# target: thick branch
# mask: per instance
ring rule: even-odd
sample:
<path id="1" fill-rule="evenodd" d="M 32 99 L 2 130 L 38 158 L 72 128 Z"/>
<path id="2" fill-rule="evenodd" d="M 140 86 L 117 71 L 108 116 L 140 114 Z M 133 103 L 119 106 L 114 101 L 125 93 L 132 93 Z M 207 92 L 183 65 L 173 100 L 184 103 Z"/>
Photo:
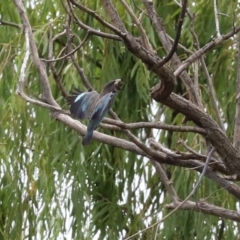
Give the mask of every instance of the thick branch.
<path id="1" fill-rule="evenodd" d="M 188 210 L 200 212 L 210 214 L 219 217 L 232 220 L 235 221 L 240 222 L 240 213 L 239 213 L 236 211 L 230 210 L 220 207 L 210 204 L 204 201 L 197 202 L 187 201 L 179 208 L 183 210 Z M 177 206 L 173 203 L 169 204 L 168 203 L 165 207 L 169 209 L 175 209 L 176 207 Z M 181 202 L 180 202 L 177 204 L 181 204 Z"/>
<path id="2" fill-rule="evenodd" d="M 27 16 L 26 11 L 21 0 L 14 0 L 14 2 L 19 12 L 23 25 L 23 29 L 26 34 L 26 36 L 29 40 L 30 46 L 30 51 L 32 56 L 33 62 L 37 70 L 42 84 L 43 90 L 44 98 L 46 102 L 57 107 L 59 107 L 59 106 L 53 97 L 52 94 L 48 81 L 48 77 L 44 67 L 39 57 L 37 47 L 35 43 L 30 23 Z"/>
<path id="3" fill-rule="evenodd" d="M 167 99 L 158 98 L 158 93 L 153 87 L 151 95 L 155 100 L 164 104 L 170 107 L 183 114 L 193 121 L 199 126 L 204 128 L 208 133 L 206 137 L 211 143 L 214 147 L 215 146 L 217 151 L 220 155 L 223 161 L 230 170 L 234 173 L 239 174 L 240 170 L 240 155 L 238 151 L 234 148 L 226 136 L 220 128 L 212 118 L 194 104 L 187 100 L 175 94 L 171 94 Z"/>
<path id="4" fill-rule="evenodd" d="M 152 4 L 149 4 L 149 1 L 145 0 L 143 0 L 143 2 L 147 10 L 149 18 L 150 18 L 152 23 L 165 50 L 168 54 L 169 54 L 172 48 L 172 45 L 165 30 L 162 19 L 158 17 L 157 13 Z M 186 71 L 185 71 L 180 75 L 179 76 L 180 78 L 186 87 L 187 90 L 190 95 L 190 99 L 196 104 L 200 107 L 202 107 L 202 103 L 199 94 L 195 89 L 191 79 L 189 75 L 188 75 Z M 173 68 L 176 69 L 182 64 L 180 60 L 176 54 L 173 54 L 171 61 L 173 65 Z M 162 90 L 159 87 L 158 91 Z"/>
<path id="5" fill-rule="evenodd" d="M 165 98 L 170 95 L 173 90 L 175 85 L 176 85 L 176 79 L 172 72 L 172 71 L 169 67 L 165 66 L 159 68 L 158 65 L 161 60 L 156 54 L 152 54 L 151 52 L 144 48 L 142 44 L 134 38 L 131 34 L 127 32 L 125 28 L 120 28 L 124 31 L 125 35 L 122 35 L 123 39 L 123 41 L 127 49 L 146 64 L 152 72 L 153 72 L 161 79 L 162 83 L 159 88 L 159 92 L 161 93 L 161 98 Z M 112 22 L 115 27 L 120 26 L 122 26 L 122 23 L 111 1 L 109 0 L 102 0 L 105 10 L 108 14 Z"/>

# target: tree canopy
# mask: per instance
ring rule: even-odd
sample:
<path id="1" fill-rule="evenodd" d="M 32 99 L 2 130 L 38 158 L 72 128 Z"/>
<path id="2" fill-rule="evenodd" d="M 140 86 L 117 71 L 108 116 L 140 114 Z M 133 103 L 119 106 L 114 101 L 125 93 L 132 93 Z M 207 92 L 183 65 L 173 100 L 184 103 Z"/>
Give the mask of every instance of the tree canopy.
<path id="1" fill-rule="evenodd" d="M 219 239 L 235 239 L 239 238 L 240 162 L 240 56 L 238 34 L 240 30 L 239 15 L 239 3 L 235 1 L 174 0 L 152 1 L 103 0 L 81 1 L 77 0 L 57 1 L 35 1 L 7 0 L 0 4 L 0 100 L 1 104 L 0 181 L 0 239 Z M 81 121 L 71 116 L 66 98 L 73 89 L 77 88 L 83 91 L 101 91 L 105 83 L 115 79 L 121 79 L 124 85 L 117 95 L 113 107 L 95 132 L 90 146 L 82 146 L 81 139 L 86 133 L 87 120 Z"/>

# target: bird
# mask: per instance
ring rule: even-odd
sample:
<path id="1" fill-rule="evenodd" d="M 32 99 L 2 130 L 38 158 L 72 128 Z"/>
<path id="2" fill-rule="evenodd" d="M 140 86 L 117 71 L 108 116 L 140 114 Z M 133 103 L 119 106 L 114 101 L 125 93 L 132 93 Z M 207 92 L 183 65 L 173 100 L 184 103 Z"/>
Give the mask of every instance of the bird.
<path id="1" fill-rule="evenodd" d="M 98 126 L 101 122 L 104 117 L 108 112 L 113 104 L 116 93 L 121 89 L 122 83 L 121 79 L 117 79 L 107 83 L 100 94 L 95 91 L 83 92 L 75 87 L 75 91 L 69 92 L 72 94 L 67 97 L 67 101 L 70 106 L 70 113 L 77 118 L 82 119 L 89 119 L 89 123 L 87 128 L 87 132 L 82 141 L 82 145 L 88 145 L 91 141 L 93 132 Z"/>

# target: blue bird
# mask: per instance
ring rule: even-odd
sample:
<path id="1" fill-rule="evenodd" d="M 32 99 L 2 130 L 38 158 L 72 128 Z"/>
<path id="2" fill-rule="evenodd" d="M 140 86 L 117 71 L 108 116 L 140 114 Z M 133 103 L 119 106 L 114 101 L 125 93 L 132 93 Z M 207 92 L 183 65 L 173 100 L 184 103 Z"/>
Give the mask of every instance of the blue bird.
<path id="1" fill-rule="evenodd" d="M 67 100 L 70 105 L 70 110 L 71 114 L 80 119 L 90 119 L 89 124 L 87 128 L 87 134 L 83 139 L 82 144 L 85 145 L 89 144 L 92 138 L 93 132 L 98 126 L 111 107 L 113 103 L 115 96 L 116 92 L 121 89 L 121 82 L 120 78 L 110 82 L 105 85 L 101 93 L 99 94 L 95 91 L 85 92 L 75 89 L 75 92 L 70 92 L 73 94 L 67 97 Z"/>

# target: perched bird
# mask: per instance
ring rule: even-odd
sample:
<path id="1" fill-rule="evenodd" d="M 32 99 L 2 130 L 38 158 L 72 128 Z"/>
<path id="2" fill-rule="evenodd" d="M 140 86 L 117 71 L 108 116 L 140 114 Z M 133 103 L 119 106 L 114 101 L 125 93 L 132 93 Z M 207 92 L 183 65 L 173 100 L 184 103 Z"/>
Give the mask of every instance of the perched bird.
<path id="1" fill-rule="evenodd" d="M 93 133 L 93 132 L 98 126 L 111 107 L 113 103 L 116 92 L 121 89 L 121 82 L 120 78 L 110 82 L 105 85 L 101 93 L 99 94 L 95 91 L 85 92 L 75 89 L 75 92 L 71 92 L 72 95 L 67 97 L 67 100 L 70 105 L 70 110 L 71 114 L 80 119 L 90 119 L 89 124 L 87 128 L 87 133 L 82 142 L 83 145 L 86 145 L 90 143 Z"/>

